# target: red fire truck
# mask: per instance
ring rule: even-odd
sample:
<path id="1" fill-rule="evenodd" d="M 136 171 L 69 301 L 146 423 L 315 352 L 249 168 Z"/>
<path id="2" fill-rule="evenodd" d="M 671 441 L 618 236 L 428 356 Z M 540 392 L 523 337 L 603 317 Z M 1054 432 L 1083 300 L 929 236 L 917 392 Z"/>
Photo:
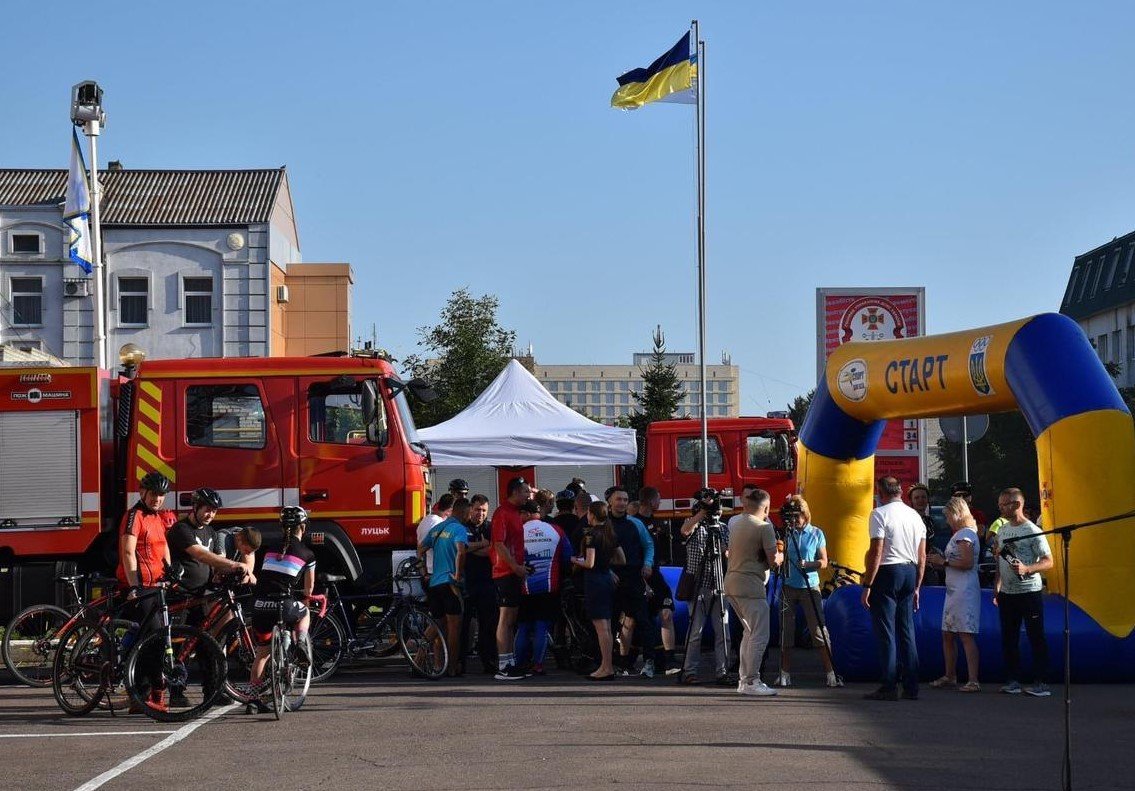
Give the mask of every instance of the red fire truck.
<path id="1" fill-rule="evenodd" d="M 770 493 L 774 517 L 785 497 L 796 491 L 796 433 L 792 421 L 785 416 L 718 418 L 708 420 L 708 484 L 722 494 L 723 517 L 740 509 L 740 494 L 745 483 L 752 483 Z M 655 422 L 648 426 L 641 476 L 642 485 L 658 488 L 661 498 L 661 506 L 657 514 L 678 524 L 691 514 L 694 493 L 702 487 L 701 423 L 697 420 L 685 419 Z"/>
<path id="2" fill-rule="evenodd" d="M 325 565 L 358 581 L 371 566 L 389 569 L 390 551 L 414 545 L 415 526 L 427 509 L 430 482 L 426 448 L 418 442 L 406 395 L 431 396 L 424 381 L 401 382 L 386 358 L 337 355 L 333 357 L 163 360 L 129 363 L 119 375 L 92 368 L 0 368 L 0 567 L 13 576 L 26 576 L 38 562 L 40 582 L 4 580 L 16 600 L 22 587 L 43 587 L 67 561 L 92 569 L 112 566 L 119 519 L 137 495 L 137 481 L 150 470 L 164 473 L 174 484 L 165 506 L 186 512 L 193 490 L 204 485 L 217 489 L 225 500 L 217 525 L 255 525 L 271 535 L 281 506 L 299 503 L 312 513 L 308 537 Z"/>

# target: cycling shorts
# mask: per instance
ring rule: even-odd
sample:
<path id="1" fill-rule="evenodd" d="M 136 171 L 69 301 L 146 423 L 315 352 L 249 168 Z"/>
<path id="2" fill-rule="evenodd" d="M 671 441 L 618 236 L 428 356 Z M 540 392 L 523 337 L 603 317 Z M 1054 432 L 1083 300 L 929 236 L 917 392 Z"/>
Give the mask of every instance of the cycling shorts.
<path id="1" fill-rule="evenodd" d="M 269 635 L 277 622 L 279 609 L 283 607 L 283 621 L 288 626 L 295 626 L 308 612 L 308 608 L 298 600 L 292 599 L 279 599 L 255 597 L 252 603 L 252 625 L 258 636 L 262 639 Z"/>
<path id="2" fill-rule="evenodd" d="M 462 596 L 452 584 L 432 585 L 427 592 L 427 599 L 431 615 L 436 619 L 440 619 L 446 616 L 459 616 L 464 614 L 464 601 Z"/>

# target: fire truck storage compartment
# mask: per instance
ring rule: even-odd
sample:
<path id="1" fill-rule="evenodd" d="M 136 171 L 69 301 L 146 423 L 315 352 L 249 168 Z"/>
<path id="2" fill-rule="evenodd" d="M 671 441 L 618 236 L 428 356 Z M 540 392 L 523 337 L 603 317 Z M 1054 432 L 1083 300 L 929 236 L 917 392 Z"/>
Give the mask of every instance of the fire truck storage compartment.
<path id="1" fill-rule="evenodd" d="M 0 413 L 0 528 L 53 527 L 63 524 L 78 525 L 81 517 L 81 496 L 79 474 L 79 413 L 75 411 L 26 411 Z"/>

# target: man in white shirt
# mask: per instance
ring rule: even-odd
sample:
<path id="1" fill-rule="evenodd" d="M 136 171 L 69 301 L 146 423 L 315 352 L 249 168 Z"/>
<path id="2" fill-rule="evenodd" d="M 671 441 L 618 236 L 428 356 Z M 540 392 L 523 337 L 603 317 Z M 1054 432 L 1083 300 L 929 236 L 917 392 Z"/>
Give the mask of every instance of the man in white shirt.
<path id="1" fill-rule="evenodd" d="M 433 528 L 451 516 L 455 498 L 452 493 L 446 493 L 439 498 L 431 513 L 422 519 L 416 528 L 416 539 L 420 546 L 425 538 Z M 425 560 L 426 566 L 426 572 L 423 582 L 425 588 L 433 568 L 433 549 L 427 551 Z"/>
<path id="2" fill-rule="evenodd" d="M 918 698 L 918 659 L 913 620 L 926 563 L 926 528 L 918 512 L 902 502 L 902 488 L 897 479 L 888 476 L 878 480 L 879 507 L 871 512 L 869 523 L 870 546 L 866 558 L 866 570 L 863 577 L 862 604 L 870 610 L 878 642 L 882 669 L 881 687 L 863 697 L 873 700 L 898 700 L 898 666 L 902 666 L 903 698 L 913 700 Z"/>

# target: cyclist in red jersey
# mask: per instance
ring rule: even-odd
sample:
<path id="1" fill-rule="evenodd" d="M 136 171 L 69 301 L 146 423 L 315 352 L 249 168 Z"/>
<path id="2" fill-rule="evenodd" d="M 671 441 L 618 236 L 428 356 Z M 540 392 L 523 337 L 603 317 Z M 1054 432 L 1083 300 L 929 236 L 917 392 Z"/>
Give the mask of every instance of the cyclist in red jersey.
<path id="1" fill-rule="evenodd" d="M 159 472 L 151 472 L 144 476 L 140 483 L 140 494 L 138 502 L 127 511 L 122 520 L 119 532 L 119 564 L 117 570 L 117 579 L 126 587 L 133 589 L 152 586 L 163 576 L 164 568 L 171 560 L 165 533 L 174 521 L 173 512 L 162 509 L 166 495 L 171 487 L 170 480 Z"/>

